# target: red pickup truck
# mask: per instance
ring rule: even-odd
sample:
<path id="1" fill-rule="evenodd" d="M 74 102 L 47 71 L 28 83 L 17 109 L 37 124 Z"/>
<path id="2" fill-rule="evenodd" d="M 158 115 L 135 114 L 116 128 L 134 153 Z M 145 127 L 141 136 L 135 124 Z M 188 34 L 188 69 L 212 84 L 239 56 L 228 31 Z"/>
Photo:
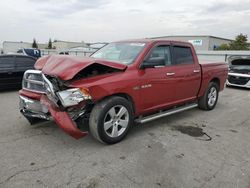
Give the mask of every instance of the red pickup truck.
<path id="1" fill-rule="evenodd" d="M 109 144 L 113 144 L 122 140 L 127 134 L 134 121 L 144 123 L 165 116 L 193 108 L 198 107 L 205 110 L 212 110 L 217 103 L 219 91 L 223 90 L 228 71 L 228 66 L 224 63 L 219 63 L 199 64 L 194 48 L 190 43 L 162 40 L 143 39 L 139 40 L 123 41 L 111 43 L 100 49 L 89 57 L 51 56 L 43 57 L 38 60 L 35 65 L 35 70 L 29 70 L 25 72 L 23 79 L 23 88 L 19 91 L 20 97 L 20 111 L 27 118 L 31 124 L 36 123 L 38 119 L 53 120 L 66 132 L 73 137 L 77 139 L 87 135 L 89 131 L 97 140 Z"/>

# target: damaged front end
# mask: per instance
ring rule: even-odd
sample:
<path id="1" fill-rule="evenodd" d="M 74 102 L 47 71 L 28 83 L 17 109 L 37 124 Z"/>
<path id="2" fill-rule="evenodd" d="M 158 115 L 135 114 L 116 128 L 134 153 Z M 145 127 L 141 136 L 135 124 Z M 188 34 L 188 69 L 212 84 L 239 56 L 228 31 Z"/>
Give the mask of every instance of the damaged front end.
<path id="1" fill-rule="evenodd" d="M 73 137 L 77 139 L 87 135 L 87 126 L 86 120 L 92 104 L 92 99 L 87 89 L 85 88 L 69 88 L 65 86 L 61 80 L 54 77 L 44 75 L 41 71 L 37 70 L 29 70 L 25 72 L 23 79 L 23 89 L 19 92 L 20 96 L 20 112 L 28 119 L 31 124 L 33 124 L 41 120 L 54 120 L 60 128 Z"/>
<path id="2" fill-rule="evenodd" d="M 83 58 L 64 56 L 47 56 L 41 58 L 36 62 L 35 67 L 38 70 L 28 70 L 24 73 L 23 82 L 23 89 L 19 91 L 20 97 L 20 112 L 28 119 L 31 124 L 33 124 L 41 120 L 53 120 L 67 133 L 77 139 L 86 135 L 88 131 L 88 118 L 94 104 L 88 88 L 83 87 L 86 78 L 110 74 L 123 71 L 128 67 L 122 64 L 93 58 Z M 79 85 L 75 87 L 71 85 L 72 81 L 78 81 Z M 96 94 L 96 91 L 92 91 L 92 95 Z"/>

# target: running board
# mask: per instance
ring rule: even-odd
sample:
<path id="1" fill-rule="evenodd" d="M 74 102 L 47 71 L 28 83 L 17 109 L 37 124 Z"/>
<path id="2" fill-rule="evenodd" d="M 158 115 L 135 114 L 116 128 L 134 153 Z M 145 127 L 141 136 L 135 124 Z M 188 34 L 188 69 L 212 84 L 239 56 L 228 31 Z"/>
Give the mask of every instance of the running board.
<path id="1" fill-rule="evenodd" d="M 184 106 L 174 108 L 166 111 L 162 111 L 158 113 L 148 116 L 144 117 L 140 117 L 137 119 L 135 119 L 135 122 L 140 123 L 145 123 L 159 118 L 171 115 L 177 113 L 187 110 L 194 108 L 195 108 L 199 105 L 195 103 L 191 103 L 193 104 L 189 104 Z"/>

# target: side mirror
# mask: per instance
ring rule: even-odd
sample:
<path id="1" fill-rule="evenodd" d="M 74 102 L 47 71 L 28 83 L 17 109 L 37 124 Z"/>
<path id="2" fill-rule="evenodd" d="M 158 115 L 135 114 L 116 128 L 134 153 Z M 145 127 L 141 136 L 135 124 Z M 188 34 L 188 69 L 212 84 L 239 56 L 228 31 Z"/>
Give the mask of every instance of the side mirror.
<path id="1" fill-rule="evenodd" d="M 165 66 L 165 58 L 161 57 L 153 57 L 151 58 L 150 58 L 144 61 L 141 66 L 141 69 L 150 68 L 154 68 L 158 66 Z"/>

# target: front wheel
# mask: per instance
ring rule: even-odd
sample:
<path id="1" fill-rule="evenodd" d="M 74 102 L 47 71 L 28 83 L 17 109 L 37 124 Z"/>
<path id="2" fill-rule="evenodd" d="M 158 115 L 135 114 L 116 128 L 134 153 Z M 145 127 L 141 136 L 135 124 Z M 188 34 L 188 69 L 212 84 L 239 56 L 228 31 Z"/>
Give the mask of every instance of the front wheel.
<path id="1" fill-rule="evenodd" d="M 132 123 L 133 119 L 133 114 L 131 104 L 124 98 L 116 96 L 114 96 L 106 99 L 95 105 L 90 115 L 89 124 L 90 127 L 90 131 L 93 136 L 93 137 L 102 142 L 109 144 L 114 144 L 122 140 L 127 134 Z"/>
<path id="2" fill-rule="evenodd" d="M 200 109 L 206 110 L 210 110 L 214 109 L 214 108 L 216 105 L 218 100 L 219 92 L 219 88 L 218 84 L 214 82 L 210 82 L 206 91 L 204 95 L 199 99 L 199 103 L 198 104 Z"/>

